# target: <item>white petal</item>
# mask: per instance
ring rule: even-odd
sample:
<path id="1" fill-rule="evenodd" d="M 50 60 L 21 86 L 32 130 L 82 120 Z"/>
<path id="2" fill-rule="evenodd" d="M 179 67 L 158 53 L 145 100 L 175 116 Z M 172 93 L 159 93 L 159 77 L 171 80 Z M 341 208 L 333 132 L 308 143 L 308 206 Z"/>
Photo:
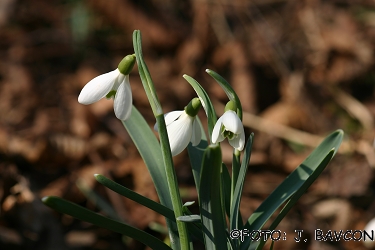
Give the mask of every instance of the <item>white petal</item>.
<path id="1" fill-rule="evenodd" d="M 201 139 L 201 129 L 198 121 L 195 117 L 193 123 L 192 128 L 192 132 L 191 141 L 193 146 L 197 146 L 200 143 Z"/>
<path id="2" fill-rule="evenodd" d="M 171 111 L 173 112 L 169 112 L 164 115 L 164 117 L 166 125 L 167 126 L 179 118 L 184 111 Z M 154 129 L 157 133 L 158 131 L 157 122 L 156 124 L 155 122 Z"/>
<path id="3" fill-rule="evenodd" d="M 121 120 L 125 120 L 128 119 L 131 113 L 132 107 L 132 94 L 130 86 L 128 79 L 128 75 L 119 87 L 116 93 L 114 100 L 114 111 L 117 118 Z"/>
<path id="4" fill-rule="evenodd" d="M 242 127 L 242 132 L 236 136 L 236 137 L 231 140 L 229 140 L 230 145 L 234 148 L 240 151 L 242 151 L 244 147 L 245 143 L 245 134 L 243 129 Z"/>
<path id="5" fill-rule="evenodd" d="M 170 145 L 172 156 L 174 156 L 182 152 L 187 146 L 191 139 L 192 135 L 192 125 L 193 121 L 192 120 L 193 118 L 188 115 L 184 112 L 180 117 L 179 119 L 172 123 L 167 127 L 167 129 Z"/>
<path id="6" fill-rule="evenodd" d="M 118 70 L 115 70 L 108 73 L 100 75 L 96 77 L 87 83 L 82 90 L 78 98 L 78 102 L 82 104 L 88 105 L 100 100 L 108 94 L 114 85 L 119 72 Z"/>
<path id="7" fill-rule="evenodd" d="M 229 131 L 235 134 L 237 134 L 241 133 L 241 129 L 243 132 L 243 125 L 241 121 L 237 115 L 234 111 L 228 110 L 230 111 L 226 111 L 222 117 L 224 119 L 222 120 L 224 127 L 225 125 L 225 130 Z"/>
<path id="8" fill-rule="evenodd" d="M 120 86 L 124 81 L 128 82 L 128 84 L 130 84 L 129 79 L 129 75 L 123 75 L 122 72 L 121 74 L 117 68 L 118 74 L 114 82 L 114 84 L 112 88 L 112 90 L 116 90 L 117 91 Z"/>
<path id="9" fill-rule="evenodd" d="M 181 116 L 184 111 L 171 111 L 173 112 L 169 112 L 164 115 L 164 117 L 166 125 L 167 126 L 176 120 Z"/>
<path id="10" fill-rule="evenodd" d="M 220 142 L 224 140 L 224 136 L 221 133 L 221 128 L 222 124 L 223 116 L 219 118 L 216 123 L 213 130 L 211 138 L 212 143 L 215 143 Z"/>

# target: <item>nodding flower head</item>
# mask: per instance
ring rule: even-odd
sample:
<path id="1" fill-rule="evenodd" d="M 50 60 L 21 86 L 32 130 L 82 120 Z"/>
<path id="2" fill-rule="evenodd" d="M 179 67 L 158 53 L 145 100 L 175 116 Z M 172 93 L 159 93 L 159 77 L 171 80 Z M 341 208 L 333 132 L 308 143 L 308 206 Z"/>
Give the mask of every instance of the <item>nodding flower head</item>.
<path id="1" fill-rule="evenodd" d="M 125 120 L 130 117 L 132 106 L 132 94 L 130 85 L 129 80 L 129 74 L 133 67 L 135 62 L 135 55 L 128 55 L 122 60 L 118 66 L 118 68 L 108 73 L 103 74 L 96 77 L 87 83 L 81 91 L 78 100 L 79 103 L 87 105 L 96 102 L 105 97 L 110 98 L 114 98 L 114 111 L 117 118 L 121 120 Z"/>
<path id="2" fill-rule="evenodd" d="M 197 120 L 196 116 L 201 105 L 198 98 L 194 98 L 189 104 L 183 111 L 173 111 L 168 113 L 164 115 L 170 145 L 172 156 L 178 155 L 180 153 L 188 146 L 189 142 L 194 146 L 198 145 L 201 139 L 201 129 Z M 157 124 L 155 126 L 155 130 L 158 131 Z"/>
<path id="3" fill-rule="evenodd" d="M 212 143 L 222 142 L 227 137 L 231 146 L 237 150 L 242 151 L 244 147 L 245 143 L 245 136 L 243 124 L 237 115 L 233 110 L 227 110 L 217 121 L 214 127 L 212 134 Z"/>

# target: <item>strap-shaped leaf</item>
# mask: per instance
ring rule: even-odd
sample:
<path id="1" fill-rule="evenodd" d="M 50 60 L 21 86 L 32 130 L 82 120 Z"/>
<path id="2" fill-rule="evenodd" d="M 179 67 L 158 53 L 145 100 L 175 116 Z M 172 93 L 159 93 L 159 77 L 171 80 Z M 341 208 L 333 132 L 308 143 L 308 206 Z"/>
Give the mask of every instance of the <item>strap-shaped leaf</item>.
<path id="1" fill-rule="evenodd" d="M 124 126 L 128 132 L 138 150 L 146 165 L 153 181 L 161 203 L 167 207 L 173 209 L 172 201 L 169 192 L 168 184 L 166 175 L 166 171 L 160 146 L 158 141 L 147 123 L 137 109 L 133 106 L 132 112 L 130 118 L 125 121 L 122 121 Z M 179 239 L 177 231 L 177 226 L 175 222 L 167 219 L 167 223 L 170 233 L 171 240 L 176 246 L 178 249 Z"/>
<path id="2" fill-rule="evenodd" d="M 130 118 L 123 122 L 123 124 L 138 150 L 146 165 L 149 171 L 153 181 L 161 203 L 167 207 L 171 209 L 173 208 L 169 192 L 166 175 L 166 172 L 159 143 L 154 134 L 151 130 L 149 126 L 137 109 L 133 106 L 132 112 Z"/>
<path id="3" fill-rule="evenodd" d="M 239 213 L 240 204 L 242 193 L 244 183 L 248 166 L 251 154 L 253 139 L 254 134 L 252 133 L 249 137 L 245 150 L 245 152 L 242 161 L 240 170 L 235 187 L 233 195 L 232 202 L 230 210 L 230 230 L 236 229 L 240 229 L 241 230 L 243 226 L 242 223 L 242 218 L 240 218 Z"/>
<path id="4" fill-rule="evenodd" d="M 277 226 L 290 210 L 297 202 L 301 196 L 305 193 L 307 189 L 321 173 L 325 168 L 328 164 L 332 158 L 334 154 L 334 149 L 332 149 L 327 155 L 321 163 L 316 169 L 313 173 L 306 181 L 303 185 L 290 199 L 275 219 L 269 228 L 269 230 L 274 230 Z M 264 245 L 266 241 L 262 240 L 256 249 L 261 250 Z"/>
<path id="5" fill-rule="evenodd" d="M 164 216 L 168 219 L 172 221 L 176 220 L 173 210 L 170 209 L 165 206 L 139 194 L 113 181 L 100 174 L 96 174 L 95 177 L 97 181 L 113 191 L 138 203 L 153 210 L 154 211 Z M 192 224 L 188 224 L 187 226 L 191 234 L 196 238 L 203 242 L 202 234 L 199 229 L 199 225 Z M 189 202 L 186 206 L 190 206 Z"/>
<path id="6" fill-rule="evenodd" d="M 198 190 L 200 189 L 200 178 L 202 162 L 205 149 L 208 147 L 208 144 L 205 132 L 200 120 L 198 116 L 196 118 L 201 130 L 201 139 L 200 143 L 196 146 L 192 146 L 190 142 L 187 148 L 193 175 L 197 191 Z"/>
<path id="7" fill-rule="evenodd" d="M 237 95 L 236 93 L 228 82 L 221 76 L 217 73 L 212 70 L 208 69 L 206 69 L 206 71 L 209 75 L 215 79 L 218 84 L 222 87 L 228 98 L 230 100 L 236 103 L 237 107 L 237 114 L 242 121 L 242 106 L 240 100 Z"/>
<path id="8" fill-rule="evenodd" d="M 131 190 L 109 179 L 102 175 L 96 173 L 95 178 L 96 180 L 103 185 L 119 194 L 132 200 L 146 207 L 147 207 L 160 214 L 171 220 L 175 220 L 175 216 L 173 210 L 170 209 L 165 206 L 154 201 Z"/>
<path id="9" fill-rule="evenodd" d="M 224 163 L 222 163 L 221 178 L 222 186 L 222 190 L 223 194 L 222 195 L 224 198 L 224 205 L 226 213 L 228 216 L 229 218 L 230 214 L 231 198 L 231 178 L 228 169 Z"/>
<path id="10" fill-rule="evenodd" d="M 199 191 L 199 201 L 202 224 L 202 230 L 204 235 L 206 250 L 218 249 L 227 249 L 227 243 L 226 224 L 224 218 L 224 210 L 222 202 L 221 181 L 220 175 L 222 160 L 220 145 L 210 145 L 205 151 L 203 158 L 201 174 L 201 183 Z"/>
<path id="11" fill-rule="evenodd" d="M 255 230 L 260 230 L 275 211 L 299 190 L 306 190 L 309 185 L 319 176 L 313 173 L 318 170 L 319 174 L 327 165 L 326 158 L 332 149 L 334 149 L 334 153 L 331 157 L 336 153 L 343 139 L 343 130 L 337 130 L 325 138 L 325 139 L 289 176 L 277 187 L 255 211 L 249 218 L 244 227 L 250 231 Z M 250 238 L 245 238 L 245 241 L 241 245 L 241 249 L 249 249 L 250 242 Z"/>
<path id="12" fill-rule="evenodd" d="M 193 88 L 198 96 L 204 109 L 205 110 L 208 122 L 208 130 L 209 136 L 211 139 L 212 132 L 217 120 L 216 114 L 212 103 L 207 93 L 203 88 L 196 80 L 189 76 L 185 74 L 183 76 Z"/>
<path id="13" fill-rule="evenodd" d="M 163 242 L 155 237 L 143 231 L 128 225 L 105 217 L 71 202 L 65 200 L 61 198 L 52 196 L 42 198 L 44 204 L 59 212 L 69 215 L 73 217 L 113 231 L 127 236 L 139 241 L 153 249 L 170 250 L 172 249 Z"/>

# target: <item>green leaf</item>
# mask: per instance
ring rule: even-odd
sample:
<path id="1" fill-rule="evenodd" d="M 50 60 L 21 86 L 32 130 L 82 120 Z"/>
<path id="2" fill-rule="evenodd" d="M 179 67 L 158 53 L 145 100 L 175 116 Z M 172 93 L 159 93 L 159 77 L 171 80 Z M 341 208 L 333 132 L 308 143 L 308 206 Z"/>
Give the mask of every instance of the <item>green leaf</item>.
<path id="1" fill-rule="evenodd" d="M 228 216 L 228 217 L 230 216 L 231 198 L 231 178 L 228 169 L 224 163 L 222 163 L 221 177 L 222 187 L 222 195 L 224 198 L 224 205 L 226 213 Z"/>
<path id="2" fill-rule="evenodd" d="M 292 196 L 275 219 L 269 228 L 269 230 L 274 230 L 277 226 L 290 210 L 297 202 L 299 199 L 306 191 L 315 180 L 321 173 L 325 168 L 331 160 L 334 154 L 334 149 L 332 149 L 312 174 L 306 181 L 300 189 Z M 266 241 L 262 240 L 259 244 L 257 248 L 259 250 L 261 250 L 264 245 Z"/>
<path id="3" fill-rule="evenodd" d="M 190 144 L 192 143 L 189 143 L 188 148 L 188 152 L 190 160 L 192 171 L 196 186 L 196 189 L 199 190 L 200 188 L 200 184 L 201 166 L 202 162 L 204 153 L 206 148 L 208 147 L 208 142 L 204 140 L 200 140 L 202 141 L 196 146 L 195 147 Z"/>
<path id="4" fill-rule="evenodd" d="M 244 228 L 250 231 L 255 230 L 260 230 L 275 211 L 291 197 L 296 193 L 302 195 L 303 193 L 320 174 L 337 151 L 343 139 L 343 130 L 337 130 L 325 138 L 325 140 L 308 156 L 303 163 L 298 166 L 265 200 L 254 212 L 249 218 Z M 241 249 L 248 249 L 250 244 L 250 239 L 245 237 L 245 241 L 241 245 Z M 330 153 L 333 148 L 333 154 Z"/>
<path id="5" fill-rule="evenodd" d="M 235 229 L 239 229 L 241 230 L 243 226 L 242 223 L 242 219 L 239 212 L 240 206 L 241 197 L 244 183 L 248 166 L 251 154 L 253 139 L 254 134 L 252 133 L 249 137 L 245 150 L 240 170 L 235 187 L 232 199 L 232 202 L 230 210 L 230 231 Z"/>
<path id="6" fill-rule="evenodd" d="M 133 105 L 131 116 L 126 121 L 122 121 L 124 126 L 128 132 L 138 150 L 146 165 L 153 181 L 161 203 L 170 209 L 173 209 L 172 201 L 169 192 L 166 171 L 160 146 L 158 141 L 147 123 L 137 109 Z M 170 232 L 171 241 L 174 245 L 179 243 L 179 237 L 177 233 L 177 226 L 175 222 L 167 219 L 167 225 Z"/>
<path id="7" fill-rule="evenodd" d="M 200 215 L 183 215 L 185 216 L 180 216 L 176 218 L 178 220 L 184 222 L 189 222 L 187 223 L 196 222 L 200 222 L 201 220 L 201 219 Z"/>
<path id="8" fill-rule="evenodd" d="M 234 101 L 237 106 L 237 114 L 242 121 L 242 106 L 240 100 L 237 95 L 236 93 L 228 82 L 221 76 L 217 73 L 209 69 L 206 69 L 206 71 L 209 75 L 215 79 L 218 84 L 222 87 L 227 96 L 229 100 Z"/>
<path id="9" fill-rule="evenodd" d="M 141 242 L 152 249 L 170 250 L 172 249 L 160 240 L 153 236 L 143 231 L 120 222 L 107 218 L 92 211 L 58 197 L 50 196 L 42 198 L 44 204 L 59 212 L 66 214 L 83 221 L 91 223 L 100 227 L 105 228 L 132 238 Z"/>
<path id="10" fill-rule="evenodd" d="M 133 45 L 136 57 L 136 59 L 138 67 L 138 71 L 144 88 L 152 109 L 154 114 L 154 116 L 161 115 L 163 112 L 158 98 L 156 92 L 152 79 L 147 66 L 143 59 L 142 46 L 141 32 L 139 30 L 135 30 L 133 33 Z"/>
<path id="11" fill-rule="evenodd" d="M 199 201 L 202 224 L 202 230 L 204 235 L 206 250 L 217 249 L 223 249 L 223 247 L 227 245 L 226 222 L 224 220 L 224 215 L 221 192 L 221 181 L 220 176 L 222 160 L 221 149 L 219 145 L 210 145 L 205 151 L 203 158 L 202 167 L 199 195 Z"/>
<path id="12" fill-rule="evenodd" d="M 117 214 L 116 212 L 108 202 L 107 202 L 100 196 L 91 189 L 89 187 L 85 182 L 84 179 L 78 179 L 76 183 L 76 184 L 79 189 L 89 201 L 95 205 L 95 206 L 101 210 L 109 217 L 115 220 L 121 221 L 121 219 Z"/>
<path id="13" fill-rule="evenodd" d="M 208 122 L 208 130 L 209 136 L 211 139 L 211 136 L 212 132 L 217 120 L 216 114 L 212 103 L 207 93 L 203 88 L 196 80 L 189 76 L 185 74 L 183 76 L 193 88 L 198 96 L 206 113 L 207 118 Z"/>
<path id="14" fill-rule="evenodd" d="M 134 201 L 146 207 L 147 207 L 173 221 L 175 220 L 175 216 L 173 210 L 170 209 L 165 206 L 158 203 L 133 191 L 109 179 L 104 176 L 99 174 L 95 174 L 95 179 L 100 183 L 117 193 Z"/>
<path id="15" fill-rule="evenodd" d="M 159 143 L 154 134 L 151 130 L 149 126 L 137 109 L 133 106 L 132 112 L 130 117 L 127 121 L 122 121 L 124 126 L 125 127 L 144 161 L 149 171 L 153 181 L 160 200 L 162 204 L 171 209 L 173 208 L 169 192 L 167 181 L 166 172 Z"/>

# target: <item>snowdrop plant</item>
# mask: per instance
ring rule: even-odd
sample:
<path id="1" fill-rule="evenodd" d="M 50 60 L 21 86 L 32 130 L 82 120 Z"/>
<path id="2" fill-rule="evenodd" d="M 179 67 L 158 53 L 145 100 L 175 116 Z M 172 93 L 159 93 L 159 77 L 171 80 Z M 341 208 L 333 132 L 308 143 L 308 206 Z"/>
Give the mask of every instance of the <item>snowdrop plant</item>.
<path id="1" fill-rule="evenodd" d="M 193 241 L 198 241 L 208 249 L 262 249 L 267 239 L 263 237 L 258 241 L 251 240 L 244 232 L 259 232 L 270 219 L 267 230 L 274 230 L 287 213 L 325 168 L 339 148 L 343 137 L 343 132 L 339 130 L 332 133 L 272 192 L 244 223 L 240 211 L 241 196 L 252 150 L 253 134 L 245 142 L 245 132 L 242 122 L 242 107 L 239 98 L 229 83 L 213 70 L 205 70 L 222 88 L 229 100 L 222 116 L 218 119 L 213 105 L 205 89 L 194 79 L 187 75 L 182 75 L 198 95 L 182 110 L 164 114 L 153 82 L 143 57 L 140 31 L 136 30 L 133 34 L 133 43 L 135 55 L 126 56 L 116 70 L 97 77 L 88 83 L 81 92 L 78 99 L 79 103 L 90 104 L 104 97 L 114 97 L 114 108 L 116 117 L 120 119 L 143 159 L 153 180 L 160 202 L 151 200 L 99 174 L 93 175 L 97 181 L 112 190 L 164 216 L 166 221 L 169 243 L 119 220 L 110 205 L 105 203 L 94 191 L 80 187 L 83 192 L 107 217 L 82 207 L 58 197 L 48 196 L 43 198 L 44 203 L 55 210 L 101 227 L 109 229 L 140 241 L 152 249 L 165 250 L 175 249 L 190 250 L 194 249 Z M 196 201 L 182 202 L 172 157 L 182 152 L 186 147 L 198 195 L 199 214 L 192 214 L 189 209 Z M 130 86 L 127 79 L 136 59 L 140 78 L 156 120 L 157 138 L 142 115 L 132 104 Z M 231 164 L 231 172 L 222 159 L 222 150 L 220 144 L 226 137 L 233 148 L 233 160 Z M 200 107 L 203 107 L 207 120 L 207 131 L 204 130 L 197 116 Z M 210 139 L 206 137 L 206 132 Z"/>

